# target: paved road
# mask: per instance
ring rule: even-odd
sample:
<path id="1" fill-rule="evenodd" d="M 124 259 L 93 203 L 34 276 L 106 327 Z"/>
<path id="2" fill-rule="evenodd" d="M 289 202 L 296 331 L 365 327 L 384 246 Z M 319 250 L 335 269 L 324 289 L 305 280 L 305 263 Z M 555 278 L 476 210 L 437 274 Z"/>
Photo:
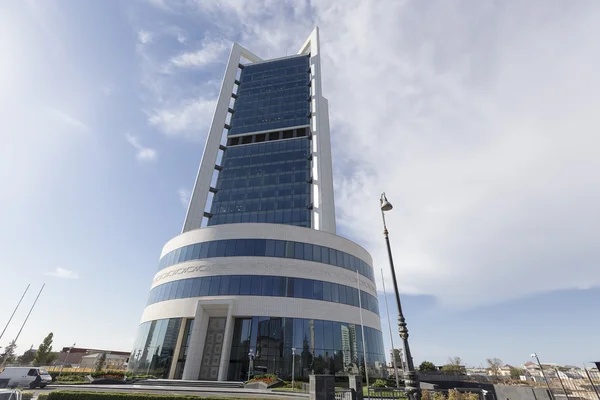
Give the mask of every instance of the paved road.
<path id="1" fill-rule="evenodd" d="M 43 389 L 35 389 L 36 397 L 38 393 L 47 392 L 59 389 L 67 390 L 86 391 L 128 392 L 141 393 L 164 394 L 173 394 L 223 397 L 276 400 L 291 399 L 298 399 L 300 400 L 308 398 L 308 394 L 292 393 L 286 393 L 249 389 L 217 388 L 182 387 L 160 386 L 125 385 L 50 385 Z"/>

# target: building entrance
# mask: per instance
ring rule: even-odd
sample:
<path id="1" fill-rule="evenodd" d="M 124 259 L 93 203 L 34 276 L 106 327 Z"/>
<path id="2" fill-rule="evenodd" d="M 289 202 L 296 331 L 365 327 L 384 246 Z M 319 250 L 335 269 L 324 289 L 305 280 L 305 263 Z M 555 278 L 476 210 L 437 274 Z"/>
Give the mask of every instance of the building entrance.
<path id="1" fill-rule="evenodd" d="M 226 318 L 220 317 L 210 317 L 207 330 L 199 377 L 199 380 L 212 380 L 216 381 L 218 377 L 221 355 L 223 347 L 224 335 L 226 322 Z"/>

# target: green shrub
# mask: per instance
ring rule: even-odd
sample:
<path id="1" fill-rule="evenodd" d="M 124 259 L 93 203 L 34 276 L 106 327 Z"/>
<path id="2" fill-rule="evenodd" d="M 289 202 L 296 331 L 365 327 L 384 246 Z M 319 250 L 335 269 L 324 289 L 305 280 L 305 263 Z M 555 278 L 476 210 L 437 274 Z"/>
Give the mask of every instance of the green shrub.
<path id="1" fill-rule="evenodd" d="M 294 389 L 302 389 L 302 382 L 296 381 L 295 379 L 294 384 Z M 292 388 L 292 384 L 291 381 L 286 381 L 282 387 L 287 388 Z"/>
<path id="2" fill-rule="evenodd" d="M 450 389 L 448 392 L 448 400 L 462 400 L 462 398 L 461 393 L 453 389 Z"/>
<path id="3" fill-rule="evenodd" d="M 20 394 L 22 395 L 22 400 L 29 400 L 33 398 L 34 392 L 32 391 L 24 391 Z"/>
<path id="4" fill-rule="evenodd" d="M 480 397 L 478 393 L 475 393 L 469 392 L 467 393 L 463 393 L 463 400 L 480 400 Z"/>
<path id="5" fill-rule="evenodd" d="M 252 377 L 255 379 L 271 379 L 276 380 L 278 379 L 277 375 L 273 374 L 262 374 L 260 375 L 256 375 Z"/>
<path id="6" fill-rule="evenodd" d="M 442 392 L 436 391 L 433 396 L 433 400 L 446 400 L 446 397 Z"/>
<path id="7" fill-rule="evenodd" d="M 63 377 L 72 376 L 79 376 L 84 377 L 88 375 L 89 375 L 89 373 L 81 372 L 67 372 L 63 371 L 60 375 L 61 379 L 61 381 Z M 54 381 L 57 379 L 59 375 L 59 371 L 48 371 Z"/>
<path id="8" fill-rule="evenodd" d="M 430 392 L 427 390 L 422 390 L 421 393 L 421 400 L 432 400 Z"/>
<path id="9" fill-rule="evenodd" d="M 119 370 L 99 370 L 101 371 L 94 372 L 90 374 L 92 377 L 111 376 L 118 376 L 122 378 L 125 376 L 125 371 Z"/>
<path id="10" fill-rule="evenodd" d="M 162 399 L 185 400 L 227 400 L 226 398 L 220 397 L 206 397 L 186 395 L 170 395 L 158 394 L 136 393 L 103 392 L 71 391 L 65 391 L 59 390 L 50 392 L 47 395 L 47 400 L 157 400 Z M 47 394 L 42 392 L 38 398 L 41 398 L 41 394 Z M 228 399 L 232 400 L 236 399 Z"/>
<path id="11" fill-rule="evenodd" d="M 381 388 L 386 387 L 386 381 L 382 380 L 383 379 L 378 379 L 370 386 L 377 388 Z"/>
<path id="12" fill-rule="evenodd" d="M 61 375 L 61 377 L 56 379 L 55 380 L 59 382 L 83 382 L 87 381 L 84 375 L 69 375 L 65 376 Z"/>

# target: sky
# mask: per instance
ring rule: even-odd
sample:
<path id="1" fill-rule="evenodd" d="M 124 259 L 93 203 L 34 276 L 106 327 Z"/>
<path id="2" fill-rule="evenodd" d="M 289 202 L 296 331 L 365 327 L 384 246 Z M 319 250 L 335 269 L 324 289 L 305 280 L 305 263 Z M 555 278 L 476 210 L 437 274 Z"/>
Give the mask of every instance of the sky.
<path id="1" fill-rule="evenodd" d="M 41 286 L 47 284 L 18 341 L 18 353 L 37 346 L 48 332 L 54 332 L 54 345 L 130 351 L 163 244 L 180 233 L 231 44 L 235 41 L 264 59 L 294 54 L 317 24 L 321 31 L 323 94 L 329 101 L 338 233 L 363 245 L 373 255 L 379 290 L 384 342 L 391 348 L 380 274 L 383 269 L 389 294 L 392 289 L 380 218 L 379 197 L 384 190 L 394 207 L 387 220 L 414 360 L 442 364 L 456 355 L 468 366 L 486 366 L 486 358 L 495 357 L 519 366 L 535 351 L 543 362 L 580 364 L 599 359 L 600 239 L 600 73 L 600 3 L 593 1 L 359 1 L 180 1 L 154 0 L 0 1 L 0 219 L 0 328 L 4 327 L 27 284 L 32 285 L 0 343 L 1 347 L 14 339 Z M 394 343 L 398 345 L 395 298 L 388 294 Z"/>

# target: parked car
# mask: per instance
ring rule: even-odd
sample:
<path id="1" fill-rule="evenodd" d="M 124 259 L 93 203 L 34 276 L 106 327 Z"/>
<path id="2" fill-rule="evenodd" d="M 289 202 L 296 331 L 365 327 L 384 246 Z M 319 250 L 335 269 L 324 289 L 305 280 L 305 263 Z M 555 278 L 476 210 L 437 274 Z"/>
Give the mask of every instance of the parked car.
<path id="1" fill-rule="evenodd" d="M 0 374 L 0 387 L 7 387 L 11 388 L 18 387 L 22 387 L 33 388 L 38 387 L 43 388 L 48 384 L 52 382 L 52 378 L 45 368 L 29 367 L 6 367 Z"/>

